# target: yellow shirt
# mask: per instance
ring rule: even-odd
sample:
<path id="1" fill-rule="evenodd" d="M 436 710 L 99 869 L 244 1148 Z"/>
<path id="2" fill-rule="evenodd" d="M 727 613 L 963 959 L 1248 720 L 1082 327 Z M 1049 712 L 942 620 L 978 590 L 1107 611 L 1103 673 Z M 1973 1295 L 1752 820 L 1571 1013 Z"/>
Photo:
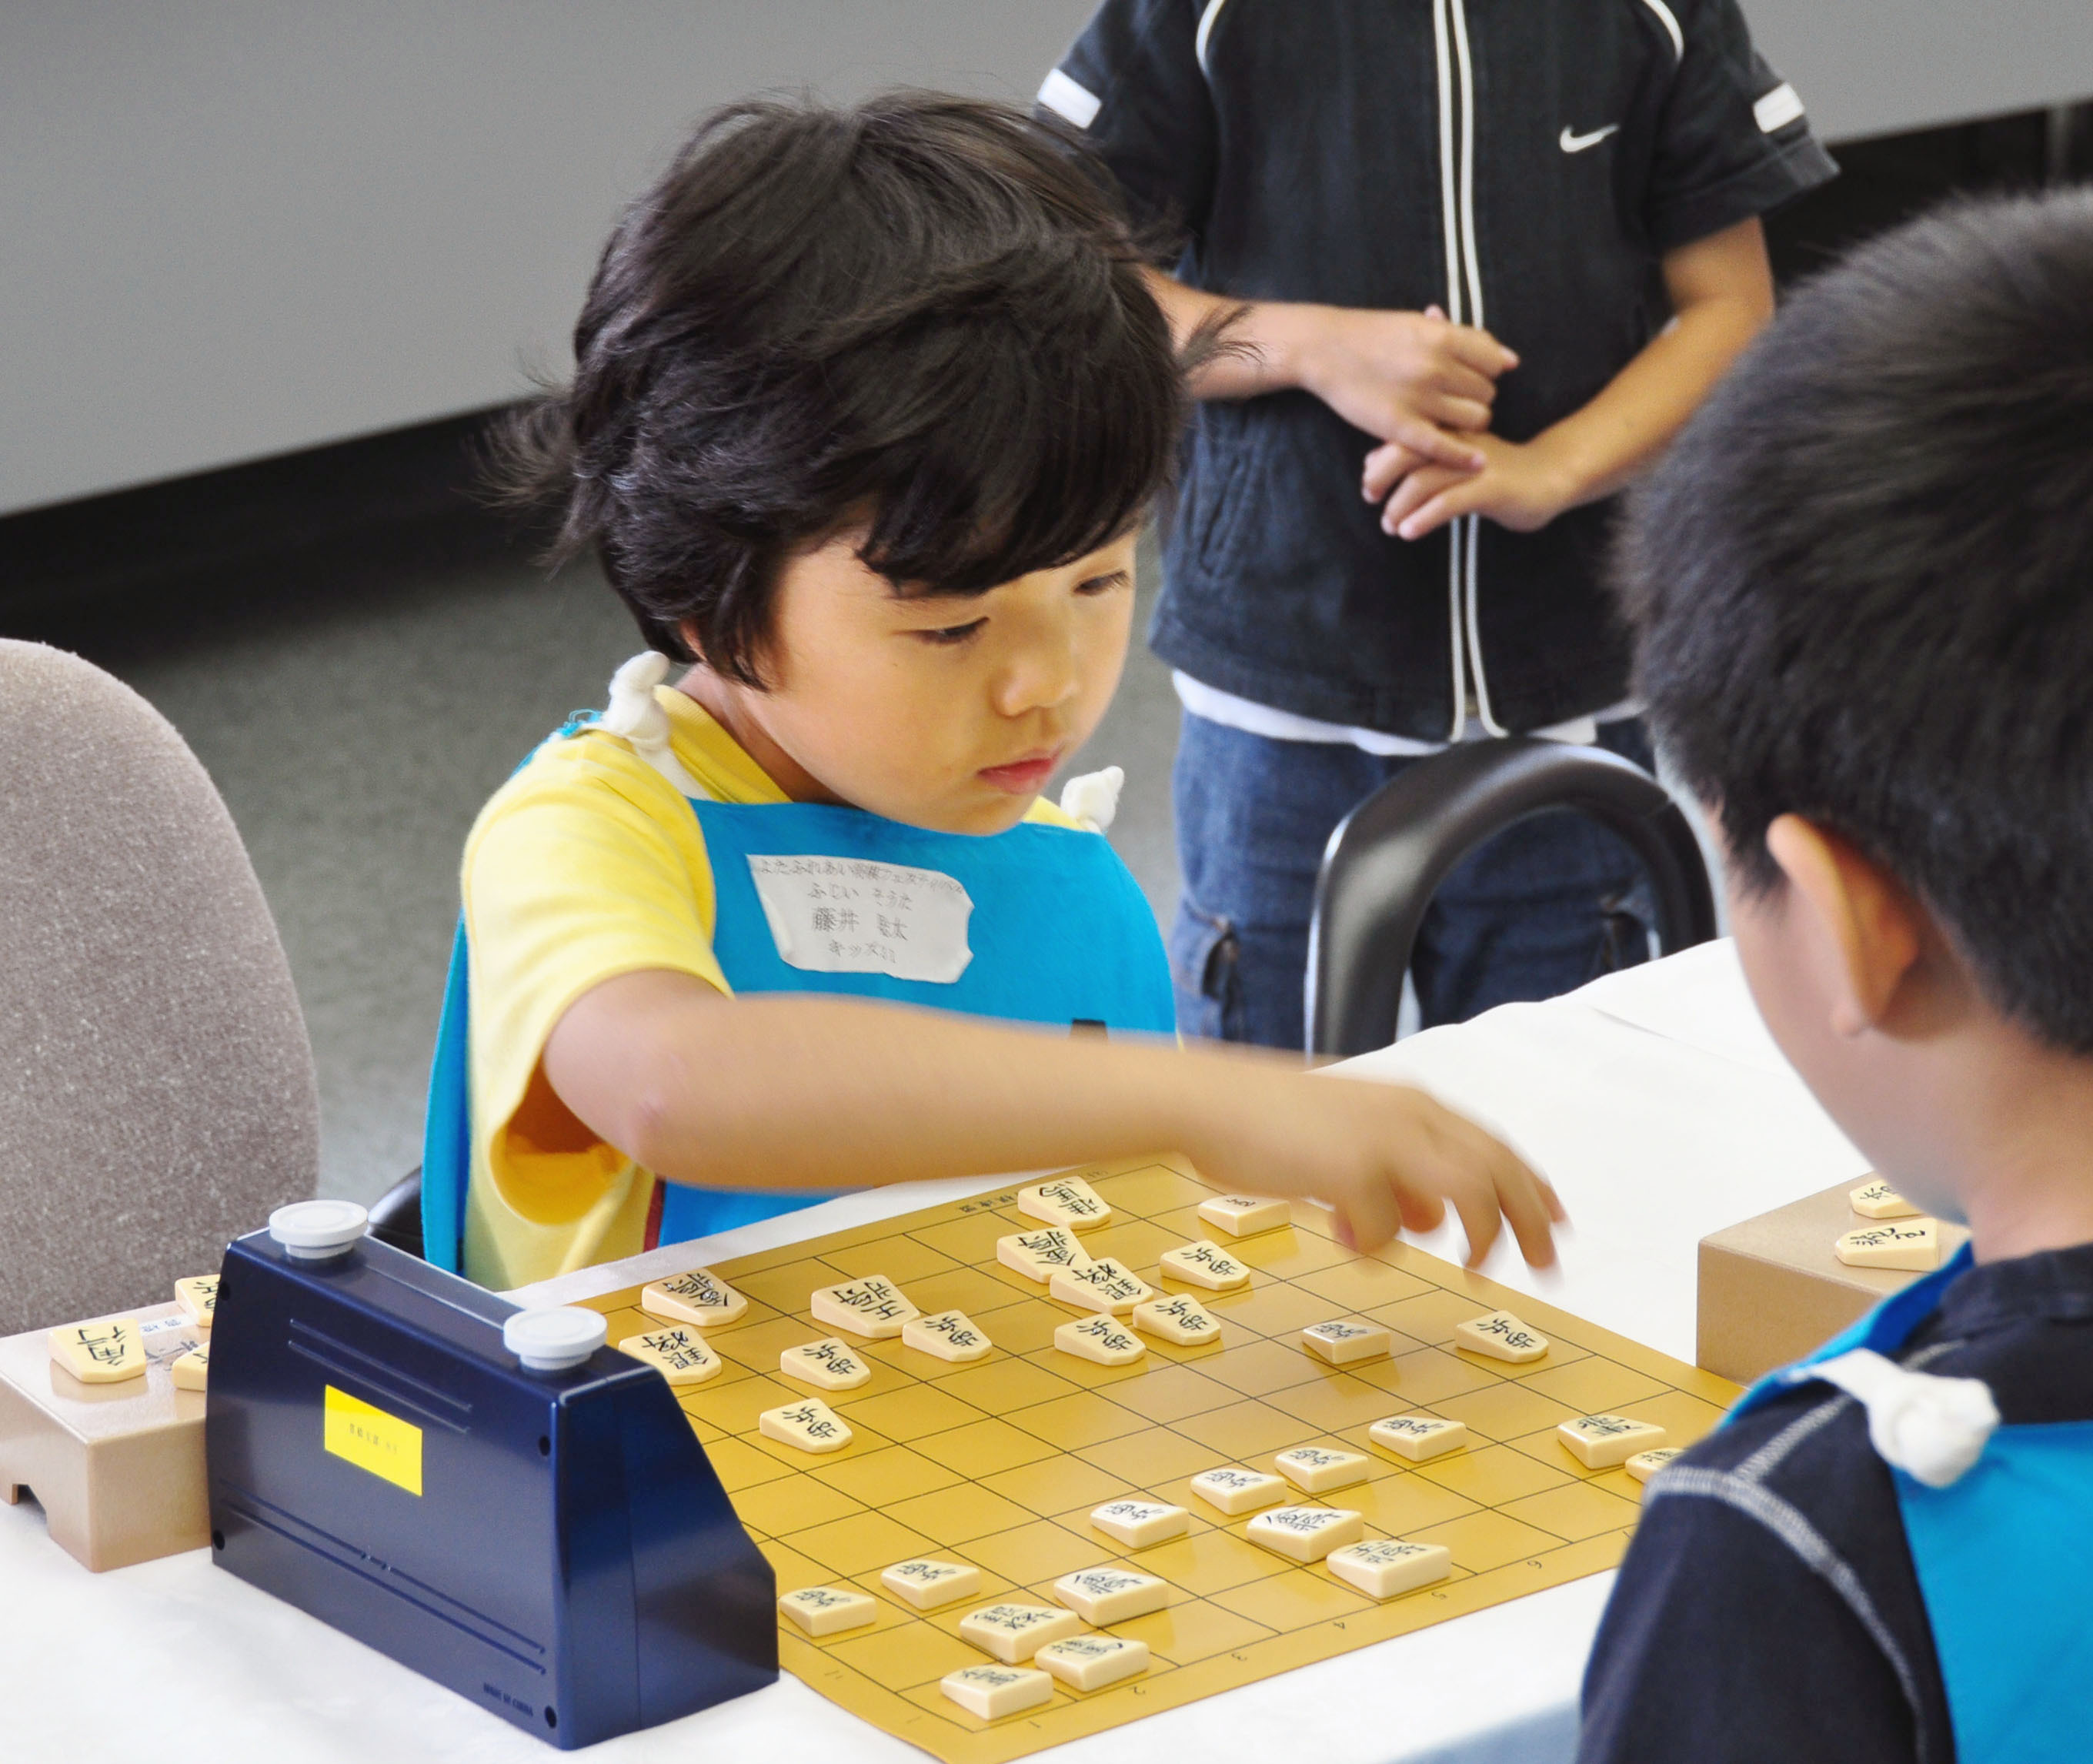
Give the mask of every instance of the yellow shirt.
<path id="1" fill-rule="evenodd" d="M 590 730 L 545 743 L 483 808 L 466 842 L 462 885 L 470 952 L 471 1168 L 462 1259 L 467 1276 L 498 1291 L 641 1250 L 656 1178 L 581 1125 L 552 1091 L 540 1066 L 544 1045 L 568 1007 L 596 985 L 622 973 L 653 969 L 689 973 L 730 992 L 712 948 L 717 900 L 700 821 L 682 794 L 620 736 Z M 727 803 L 784 803 L 786 795 L 704 709 L 682 692 L 662 686 L 653 695 L 669 717 L 672 753 L 709 798 Z M 1026 818 L 1075 824 L 1042 800 Z"/>

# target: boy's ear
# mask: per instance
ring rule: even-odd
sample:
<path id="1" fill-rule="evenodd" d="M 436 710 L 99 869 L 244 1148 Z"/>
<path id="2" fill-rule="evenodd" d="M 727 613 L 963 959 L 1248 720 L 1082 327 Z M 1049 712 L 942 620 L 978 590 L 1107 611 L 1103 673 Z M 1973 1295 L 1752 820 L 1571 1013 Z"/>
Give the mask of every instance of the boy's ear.
<path id="1" fill-rule="evenodd" d="M 1783 814 L 1770 825 L 1766 837 L 1766 848 L 1787 878 L 1792 892 L 1792 908 L 1809 916 L 1816 939 L 1831 957 L 1832 1028 L 1841 1035 L 1856 1036 L 1882 1023 L 1923 951 L 1926 921 L 1925 912 L 1903 884 L 1840 835 L 1794 814 Z"/>

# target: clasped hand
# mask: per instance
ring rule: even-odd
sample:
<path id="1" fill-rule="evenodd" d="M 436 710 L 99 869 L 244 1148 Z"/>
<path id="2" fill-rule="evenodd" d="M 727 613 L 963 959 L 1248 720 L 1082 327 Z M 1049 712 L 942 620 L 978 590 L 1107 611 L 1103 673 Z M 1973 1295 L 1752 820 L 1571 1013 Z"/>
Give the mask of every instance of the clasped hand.
<path id="1" fill-rule="evenodd" d="M 1320 370 L 1308 387 L 1347 421 L 1384 440 L 1365 459 L 1361 487 L 1366 501 L 1383 505 L 1381 527 L 1389 534 L 1414 541 L 1463 516 L 1480 514 L 1514 531 L 1534 531 L 1555 518 L 1571 501 L 1568 487 L 1540 445 L 1506 441 L 1488 432 L 1498 375 L 1518 366 L 1519 358 L 1484 329 L 1453 323 L 1436 305 L 1422 313 L 1333 313 L 1317 353 Z"/>

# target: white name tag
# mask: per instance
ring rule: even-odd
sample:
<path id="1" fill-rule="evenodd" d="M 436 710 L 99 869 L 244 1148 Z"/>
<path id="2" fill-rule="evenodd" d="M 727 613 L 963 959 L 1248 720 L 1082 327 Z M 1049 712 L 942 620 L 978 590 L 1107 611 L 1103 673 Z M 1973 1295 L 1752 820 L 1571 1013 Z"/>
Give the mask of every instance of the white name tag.
<path id="1" fill-rule="evenodd" d="M 863 860 L 813 856 L 751 856 L 747 860 L 778 954 L 788 965 L 812 972 L 884 973 L 899 979 L 936 983 L 956 982 L 971 961 L 967 930 L 973 903 L 960 882 L 943 873 Z"/>

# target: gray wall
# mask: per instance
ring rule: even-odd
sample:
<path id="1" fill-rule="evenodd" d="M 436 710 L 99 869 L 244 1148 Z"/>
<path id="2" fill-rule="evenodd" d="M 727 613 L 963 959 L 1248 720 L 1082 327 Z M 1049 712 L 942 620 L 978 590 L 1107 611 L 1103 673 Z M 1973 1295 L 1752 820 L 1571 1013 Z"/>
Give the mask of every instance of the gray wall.
<path id="1" fill-rule="evenodd" d="M 1092 7 L 1089 0 L 7 0 L 0 6 L 0 513 L 494 404 L 522 390 L 523 360 L 560 366 L 565 334 L 609 219 L 687 121 L 716 102 L 756 89 L 805 86 L 839 98 L 902 81 L 1025 98 Z M 2060 101 L 2093 93 L 2093 4 L 2087 0 L 1746 0 L 1761 41 L 1831 137 L 1850 137 Z"/>

